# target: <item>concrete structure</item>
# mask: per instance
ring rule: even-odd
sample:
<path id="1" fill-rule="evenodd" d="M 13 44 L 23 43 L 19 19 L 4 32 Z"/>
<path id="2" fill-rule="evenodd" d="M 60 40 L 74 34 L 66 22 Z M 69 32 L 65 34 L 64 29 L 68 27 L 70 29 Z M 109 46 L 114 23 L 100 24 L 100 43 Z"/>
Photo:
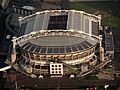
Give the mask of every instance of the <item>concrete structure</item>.
<path id="1" fill-rule="evenodd" d="M 87 64 L 83 64 L 81 67 L 81 71 L 84 72 L 88 71 L 88 65 Z"/>
<path id="2" fill-rule="evenodd" d="M 105 33 L 105 50 L 106 54 L 109 54 L 110 55 L 113 60 L 114 58 L 114 47 L 115 43 L 114 45 L 113 35 L 112 32 L 113 34 L 111 27 L 105 26 L 104 35 Z M 119 37 L 119 36 L 118 35 L 118 37 Z"/>
<path id="3" fill-rule="evenodd" d="M 88 74 L 92 72 L 95 68 L 97 63 L 97 59 L 95 53 L 96 48 L 99 43 L 101 48 L 102 47 L 101 40 L 102 42 L 102 38 L 98 36 L 98 32 L 99 28 L 98 28 L 101 24 L 101 17 L 86 13 L 82 11 L 68 10 L 45 10 L 47 11 L 40 12 L 36 12 L 35 14 L 24 17 L 23 18 L 19 18 L 19 32 L 17 37 L 13 38 L 11 45 L 11 49 L 10 54 L 6 62 L 10 65 L 11 65 L 17 70 L 29 76 L 34 77 L 38 77 L 41 75 L 50 75 L 51 77 L 62 76 L 67 75 L 76 74 L 79 76 L 83 76 Z M 58 66 L 56 67 L 51 67 L 53 66 Z"/>
<path id="4" fill-rule="evenodd" d="M 103 61 L 104 61 L 104 48 L 102 47 L 100 47 L 100 60 Z"/>
<path id="5" fill-rule="evenodd" d="M 10 0 L 0 0 L 0 6 L 4 9 L 6 9 L 8 7 Z"/>
<path id="6" fill-rule="evenodd" d="M 25 16 L 33 14 L 35 12 L 35 8 L 31 6 L 22 6 L 24 7 L 13 6 L 12 9 L 15 14 L 25 15 Z"/>

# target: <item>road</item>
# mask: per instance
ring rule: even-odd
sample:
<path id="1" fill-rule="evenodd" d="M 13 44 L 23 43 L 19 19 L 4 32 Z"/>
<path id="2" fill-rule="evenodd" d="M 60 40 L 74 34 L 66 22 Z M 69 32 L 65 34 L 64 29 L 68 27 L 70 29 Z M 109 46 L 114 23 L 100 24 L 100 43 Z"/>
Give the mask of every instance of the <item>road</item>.
<path id="1" fill-rule="evenodd" d="M 17 81 L 18 85 L 22 87 L 25 86 L 27 86 L 35 88 L 40 88 L 41 90 L 45 89 L 49 89 L 47 88 L 52 89 L 62 88 L 66 89 L 64 88 L 71 89 L 77 89 L 81 87 L 96 87 L 94 86 L 104 87 L 104 85 L 108 85 L 116 87 L 119 86 L 120 81 L 116 80 L 117 81 L 111 80 L 84 80 L 77 78 L 64 78 L 66 77 L 62 78 L 52 78 L 36 79 L 30 78 L 26 76 L 19 73 L 17 73 L 17 79 L 14 81 Z M 6 87 L 11 87 L 10 85 L 12 84 L 9 82 L 7 82 L 5 86 Z"/>

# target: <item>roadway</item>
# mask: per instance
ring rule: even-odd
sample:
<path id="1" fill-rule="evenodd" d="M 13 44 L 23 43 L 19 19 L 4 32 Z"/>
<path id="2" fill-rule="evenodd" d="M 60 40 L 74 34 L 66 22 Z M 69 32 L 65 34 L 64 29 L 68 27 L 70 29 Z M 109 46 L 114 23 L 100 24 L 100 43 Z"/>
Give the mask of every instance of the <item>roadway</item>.
<path id="1" fill-rule="evenodd" d="M 50 78 L 36 79 L 30 78 L 22 74 L 18 73 L 17 74 L 17 79 L 15 80 L 19 86 L 19 87 L 23 87 L 27 86 L 35 88 L 38 88 L 42 90 L 45 89 L 49 89 L 47 88 L 52 89 L 63 88 L 63 89 L 67 88 L 65 89 L 77 89 L 81 87 L 96 87 L 94 86 L 100 87 L 104 87 L 104 85 L 108 85 L 112 86 L 117 87 L 119 86 L 120 80 L 85 80 L 77 78 L 65 78 L 67 77 L 59 78 Z M 8 88 L 12 87 L 9 85 L 13 85 L 13 82 L 9 82 L 11 81 L 7 82 L 6 83 L 5 87 Z"/>

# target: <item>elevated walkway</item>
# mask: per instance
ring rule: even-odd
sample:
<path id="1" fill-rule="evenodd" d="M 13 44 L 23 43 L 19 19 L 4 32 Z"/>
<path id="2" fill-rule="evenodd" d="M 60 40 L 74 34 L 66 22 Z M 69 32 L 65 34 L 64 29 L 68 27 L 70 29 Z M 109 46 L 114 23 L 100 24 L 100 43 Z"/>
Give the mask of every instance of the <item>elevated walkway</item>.
<path id="1" fill-rule="evenodd" d="M 2 72 L 3 70 L 3 72 L 11 68 L 11 66 L 6 66 L 2 68 L 0 68 L 0 72 Z"/>
<path id="2" fill-rule="evenodd" d="M 102 62 L 98 65 L 95 67 L 101 69 L 102 68 L 107 64 L 111 62 L 111 60 L 106 60 Z"/>
<path id="3" fill-rule="evenodd" d="M 23 74 L 25 74 L 25 75 L 33 78 L 37 78 L 38 77 L 34 74 L 30 74 L 25 72 L 26 71 L 21 70 L 21 68 L 17 65 L 19 64 L 14 64 L 10 62 L 7 60 L 5 63 L 9 64 L 10 66 L 15 68 L 15 69 Z"/>

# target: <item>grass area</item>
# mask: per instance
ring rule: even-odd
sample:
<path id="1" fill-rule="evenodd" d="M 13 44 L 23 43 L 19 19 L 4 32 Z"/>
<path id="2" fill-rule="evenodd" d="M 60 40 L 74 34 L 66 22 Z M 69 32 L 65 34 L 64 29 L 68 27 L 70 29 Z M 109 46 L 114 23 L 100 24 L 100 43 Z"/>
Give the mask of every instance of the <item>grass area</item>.
<path id="1" fill-rule="evenodd" d="M 89 75 L 91 76 L 87 76 L 86 79 L 89 80 L 98 80 L 99 78 L 98 77 L 94 75 Z"/>
<path id="2" fill-rule="evenodd" d="M 96 1 L 92 2 L 70 2 L 70 9 L 80 10 L 90 13 L 98 15 L 97 14 L 103 15 L 102 16 L 102 25 L 109 25 L 115 27 L 120 28 L 120 2 L 110 1 L 103 2 L 105 1 L 102 2 Z"/>
<path id="3" fill-rule="evenodd" d="M 107 69 L 103 69 L 103 71 L 110 72 L 114 71 L 113 70 L 112 68 L 105 68 Z"/>
<path id="4" fill-rule="evenodd" d="M 120 18 L 119 17 L 111 16 L 109 17 L 103 18 L 102 21 L 102 25 L 108 25 L 113 26 L 119 28 L 120 28 Z"/>
<path id="5" fill-rule="evenodd" d="M 92 7 L 86 5 L 85 3 L 81 2 L 70 2 L 70 9 L 81 10 L 91 13 L 94 13 L 92 12 L 96 11 L 96 9 Z"/>

